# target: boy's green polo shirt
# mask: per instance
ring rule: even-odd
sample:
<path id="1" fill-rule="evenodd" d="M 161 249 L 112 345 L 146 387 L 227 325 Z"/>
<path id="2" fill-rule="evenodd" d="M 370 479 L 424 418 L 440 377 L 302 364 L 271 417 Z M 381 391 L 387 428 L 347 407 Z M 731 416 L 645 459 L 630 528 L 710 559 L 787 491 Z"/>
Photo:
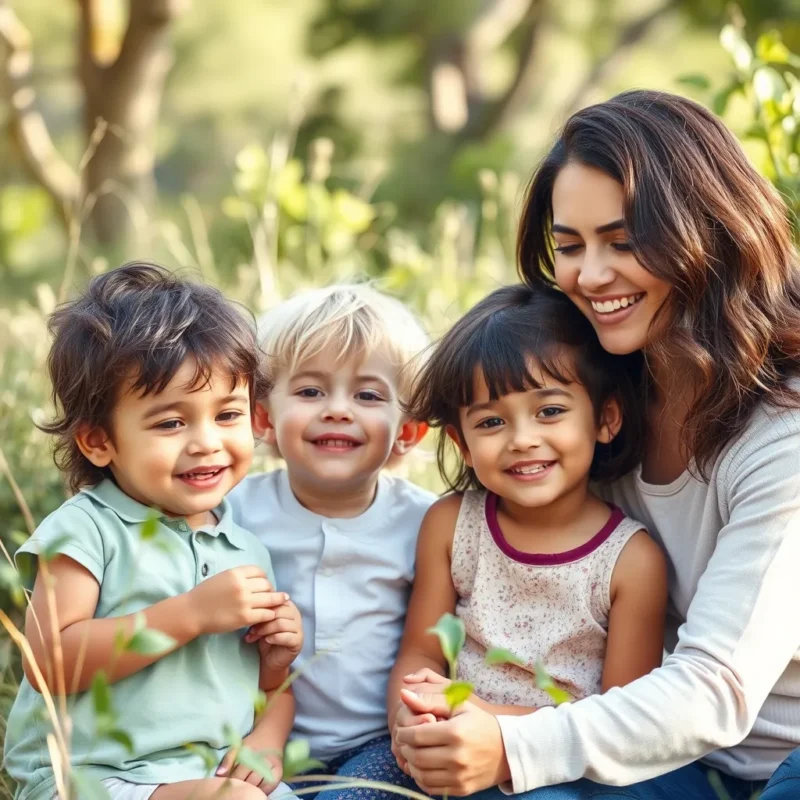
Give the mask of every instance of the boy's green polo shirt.
<path id="1" fill-rule="evenodd" d="M 117 728 L 126 731 L 133 741 L 133 753 L 109 738 L 97 739 L 92 698 L 88 692 L 68 697 L 72 727 L 71 760 L 73 767 L 99 779 L 116 776 L 135 783 L 162 784 L 205 777 L 209 773 L 202 758 L 184 747 L 191 742 L 211 747 L 218 762 L 228 748 L 223 730 L 227 724 L 242 737 L 252 730 L 260 660 L 255 646 L 244 643 L 242 630 L 233 633 L 201 636 L 144 669 L 113 684 L 111 688 Z M 83 565 L 101 583 L 96 618 L 124 616 L 195 588 L 202 580 L 243 564 L 259 566 L 274 584 L 270 555 L 257 538 L 234 523 L 227 500 L 215 511 L 219 524 L 191 531 L 184 519 L 159 517 L 153 534 L 142 538 L 142 523 L 152 516 L 152 510 L 128 497 L 110 480 L 80 492 L 47 517 L 16 555 L 17 565 L 32 588 L 38 554 L 55 543 L 55 550 Z M 41 695 L 24 679 L 8 721 L 6 740 L 6 769 L 20 785 L 17 800 L 50 800 L 56 792 L 45 736 L 52 730 Z"/>

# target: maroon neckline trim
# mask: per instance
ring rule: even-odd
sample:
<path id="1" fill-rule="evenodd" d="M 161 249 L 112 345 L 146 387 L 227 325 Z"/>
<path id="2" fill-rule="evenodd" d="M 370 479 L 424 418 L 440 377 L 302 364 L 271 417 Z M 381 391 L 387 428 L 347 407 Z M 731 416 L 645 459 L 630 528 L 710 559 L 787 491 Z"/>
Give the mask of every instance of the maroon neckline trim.
<path id="1" fill-rule="evenodd" d="M 586 557 L 598 548 L 607 540 L 622 521 L 624 516 L 621 510 L 615 506 L 610 505 L 610 515 L 608 520 L 598 532 L 588 541 L 580 546 L 564 552 L 550 554 L 522 552 L 513 547 L 506 539 L 499 526 L 497 515 L 498 495 L 487 491 L 485 503 L 485 516 L 492 538 L 500 550 L 508 557 L 518 562 L 530 565 L 558 565 L 570 563 Z"/>

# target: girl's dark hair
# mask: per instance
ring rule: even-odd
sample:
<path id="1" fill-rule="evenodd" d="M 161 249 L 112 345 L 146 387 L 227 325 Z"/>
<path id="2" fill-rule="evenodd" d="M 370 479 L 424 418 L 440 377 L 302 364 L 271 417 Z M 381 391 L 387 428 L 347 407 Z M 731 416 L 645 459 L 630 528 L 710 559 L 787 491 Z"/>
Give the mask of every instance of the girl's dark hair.
<path id="1" fill-rule="evenodd" d="M 652 357 L 680 365 L 695 383 L 696 393 L 683 427 L 683 445 L 700 475 L 707 478 L 713 462 L 727 443 L 741 433 L 761 401 L 784 407 L 800 406 L 800 395 L 786 382 L 800 368 L 800 270 L 785 204 L 773 187 L 753 169 L 735 138 L 710 111 L 685 98 L 654 91 L 630 91 L 575 113 L 567 122 L 558 140 L 533 176 L 521 220 L 518 241 L 518 263 L 524 280 L 532 285 L 554 285 L 554 267 L 551 235 L 553 186 L 558 173 L 570 161 L 597 168 L 618 181 L 623 188 L 625 228 L 636 257 L 647 270 L 673 287 L 657 321 L 668 332 L 652 346 Z"/>
<path id="2" fill-rule="evenodd" d="M 196 371 L 190 386 L 197 389 L 205 385 L 216 368 L 230 375 L 233 386 L 242 381 L 248 381 L 251 404 L 265 394 L 267 388 L 252 323 L 216 289 L 180 278 L 155 264 L 133 262 L 91 280 L 84 294 L 56 310 L 48 322 L 54 340 L 47 360 L 57 414 L 53 422 L 40 426 L 42 430 L 55 436 L 55 460 L 72 492 L 110 477 L 110 471 L 96 467 L 80 452 L 75 437 L 82 426 L 103 428 L 111 437 L 111 416 L 122 385 L 131 380 L 130 390 L 146 394 L 162 392 L 188 356 L 195 360 Z"/>
<path id="3" fill-rule="evenodd" d="M 627 356 L 612 355 L 602 348 L 590 323 L 563 293 L 543 286 L 531 287 L 520 284 L 499 289 L 488 295 L 463 316 L 440 341 L 416 378 L 407 411 L 415 418 L 440 429 L 437 447 L 437 459 L 440 472 L 449 488 L 457 492 L 482 487 L 473 470 L 459 457 L 455 473 L 448 458 L 449 441 L 445 428 L 452 425 L 461 437 L 459 409 L 472 404 L 475 370 L 482 370 L 492 400 L 509 393 L 541 388 L 531 373 L 531 362 L 555 380 L 565 384 L 577 382 L 585 387 L 591 399 L 598 421 L 607 402 L 614 397 L 620 403 L 623 420 L 622 430 L 609 445 L 596 444 L 590 477 L 597 480 L 612 480 L 625 474 L 640 462 L 644 425 L 643 405 L 638 386 L 643 369 L 643 358 L 638 353 Z"/>

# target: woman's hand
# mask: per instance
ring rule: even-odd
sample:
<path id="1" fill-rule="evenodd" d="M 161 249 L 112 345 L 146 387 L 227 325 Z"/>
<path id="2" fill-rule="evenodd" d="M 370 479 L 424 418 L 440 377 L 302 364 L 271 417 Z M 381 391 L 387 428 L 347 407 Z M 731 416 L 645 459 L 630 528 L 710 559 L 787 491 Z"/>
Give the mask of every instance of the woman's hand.
<path id="1" fill-rule="evenodd" d="M 441 694 L 450 685 L 451 681 L 447 678 L 429 668 L 424 668 L 409 675 L 404 676 L 403 680 L 405 688 L 419 695 L 432 694 Z"/>
<path id="2" fill-rule="evenodd" d="M 396 727 L 393 737 L 399 746 L 400 756 L 407 764 L 407 772 L 425 792 L 434 795 L 466 796 L 510 779 L 510 770 L 505 753 L 500 728 L 494 716 L 467 702 L 451 712 L 443 696 L 438 694 L 419 695 L 404 689 L 401 694 L 404 705 L 417 716 L 430 714 L 441 721 L 409 727 Z"/>

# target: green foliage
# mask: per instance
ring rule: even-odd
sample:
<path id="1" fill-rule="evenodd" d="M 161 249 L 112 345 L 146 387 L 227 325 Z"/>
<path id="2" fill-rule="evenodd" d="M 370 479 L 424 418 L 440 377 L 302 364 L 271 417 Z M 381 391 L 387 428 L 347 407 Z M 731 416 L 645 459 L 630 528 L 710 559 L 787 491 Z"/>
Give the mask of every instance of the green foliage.
<path id="1" fill-rule="evenodd" d="M 290 780 L 296 776 L 324 766 L 321 761 L 311 758 L 309 743 L 305 740 L 295 740 L 288 741 L 285 747 L 283 757 L 283 774 L 284 780 Z"/>
<path id="2" fill-rule="evenodd" d="M 771 180 L 784 197 L 789 208 L 796 241 L 800 242 L 800 57 L 788 48 L 777 30 L 770 30 L 760 35 L 752 46 L 747 40 L 741 27 L 731 23 L 722 28 L 720 42 L 732 61 L 734 69 L 728 81 L 711 94 L 710 103 L 716 114 L 733 116 L 732 124 L 746 144 L 752 145 L 749 151 L 760 171 Z M 704 74 L 685 75 L 681 81 L 706 93 L 712 83 Z M 733 108 L 736 100 L 740 101 L 737 108 Z"/>
<path id="3" fill-rule="evenodd" d="M 438 621 L 436 625 L 428 630 L 429 633 L 437 636 L 445 659 L 449 666 L 450 679 L 455 681 L 456 675 L 458 658 L 464 646 L 466 639 L 464 624 L 461 619 L 450 613 L 445 613 Z"/>

